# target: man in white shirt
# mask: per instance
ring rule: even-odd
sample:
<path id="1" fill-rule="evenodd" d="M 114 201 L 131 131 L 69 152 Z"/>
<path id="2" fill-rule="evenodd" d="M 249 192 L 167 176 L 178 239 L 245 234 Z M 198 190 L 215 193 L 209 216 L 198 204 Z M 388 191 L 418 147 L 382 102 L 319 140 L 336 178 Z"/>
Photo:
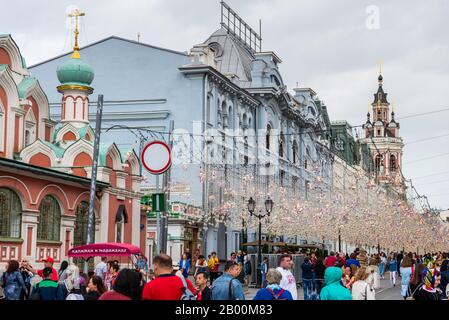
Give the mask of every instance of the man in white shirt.
<path id="1" fill-rule="evenodd" d="M 296 280 L 294 276 L 291 271 L 293 264 L 292 258 L 289 254 L 284 254 L 280 256 L 279 263 L 279 267 L 275 270 L 278 270 L 282 275 L 282 279 L 280 283 L 280 287 L 285 290 L 288 290 L 291 294 L 293 298 L 293 300 L 297 300 L 297 291 Z"/>
<path id="2" fill-rule="evenodd" d="M 107 269 L 107 257 L 102 257 L 101 260 L 102 261 L 98 263 L 95 268 L 95 275 L 100 277 L 104 280 L 106 274 L 108 270 Z"/>

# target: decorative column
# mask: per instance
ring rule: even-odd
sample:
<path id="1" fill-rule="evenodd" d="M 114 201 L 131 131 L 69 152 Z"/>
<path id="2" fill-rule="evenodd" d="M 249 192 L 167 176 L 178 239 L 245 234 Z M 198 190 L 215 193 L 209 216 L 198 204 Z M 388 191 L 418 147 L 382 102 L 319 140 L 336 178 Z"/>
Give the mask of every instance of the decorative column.
<path id="1" fill-rule="evenodd" d="M 61 237 L 62 245 L 60 251 L 60 261 L 67 260 L 68 258 L 67 253 L 68 255 L 68 250 L 74 246 L 74 234 L 76 217 L 73 215 L 65 215 L 67 214 L 61 216 Z"/>
<path id="2" fill-rule="evenodd" d="M 37 210 L 31 210 L 29 209 L 22 212 L 22 220 L 21 233 L 23 241 L 22 246 L 22 253 L 20 258 L 26 257 L 32 266 L 36 262 L 37 234 L 37 227 L 38 223 L 39 211 Z"/>

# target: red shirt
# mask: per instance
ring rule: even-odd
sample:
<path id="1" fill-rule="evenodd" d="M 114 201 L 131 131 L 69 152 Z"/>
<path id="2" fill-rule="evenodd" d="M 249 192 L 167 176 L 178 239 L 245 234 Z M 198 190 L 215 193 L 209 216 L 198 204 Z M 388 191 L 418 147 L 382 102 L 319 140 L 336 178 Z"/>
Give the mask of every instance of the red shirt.
<path id="1" fill-rule="evenodd" d="M 328 256 L 325 261 L 325 266 L 328 267 L 332 267 L 336 264 L 335 263 L 337 260 L 335 256 Z"/>
<path id="2" fill-rule="evenodd" d="M 184 286 L 182 280 L 178 276 L 170 274 L 164 274 L 166 275 L 161 275 L 146 284 L 145 284 L 142 296 L 142 300 L 180 300 L 183 293 L 183 288 Z M 191 282 L 187 278 L 186 280 L 187 286 L 194 295 L 196 291 Z"/>
<path id="3" fill-rule="evenodd" d="M 98 300 L 133 300 L 127 296 L 124 295 L 112 290 L 113 291 L 108 291 L 102 294 Z"/>
<path id="4" fill-rule="evenodd" d="M 51 279 L 52 281 L 56 281 L 57 283 L 58 279 L 58 275 L 57 271 L 53 268 L 52 267 L 52 272 Z M 38 275 L 43 278 L 43 270 L 38 270 Z"/>

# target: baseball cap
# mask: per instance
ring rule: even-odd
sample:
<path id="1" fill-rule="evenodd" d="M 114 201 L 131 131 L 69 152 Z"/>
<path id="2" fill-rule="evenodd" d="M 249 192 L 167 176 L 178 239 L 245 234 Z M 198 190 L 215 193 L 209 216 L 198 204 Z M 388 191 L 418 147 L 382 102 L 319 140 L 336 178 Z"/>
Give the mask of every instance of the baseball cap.
<path id="1" fill-rule="evenodd" d="M 47 257 L 47 258 L 42 260 L 43 262 L 47 262 L 54 263 L 54 259 L 51 257 Z"/>

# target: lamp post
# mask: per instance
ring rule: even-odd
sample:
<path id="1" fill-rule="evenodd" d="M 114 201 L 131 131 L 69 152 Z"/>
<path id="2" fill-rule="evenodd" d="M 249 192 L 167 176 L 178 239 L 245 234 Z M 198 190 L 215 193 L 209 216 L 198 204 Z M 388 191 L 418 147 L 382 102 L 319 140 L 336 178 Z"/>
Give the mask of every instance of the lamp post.
<path id="1" fill-rule="evenodd" d="M 266 217 L 269 216 L 272 210 L 273 206 L 273 200 L 269 197 L 264 201 L 266 213 L 264 214 L 261 213 L 261 210 L 259 210 L 259 214 L 255 214 L 254 212 L 255 210 L 256 204 L 255 200 L 251 197 L 248 201 L 248 212 L 249 210 L 251 216 L 254 216 L 258 218 L 259 222 L 258 246 L 257 266 L 257 270 L 261 270 L 260 268 L 262 260 L 261 243 L 261 239 L 262 225 L 261 220 Z M 257 286 L 261 285 L 261 277 L 259 273 L 260 272 L 257 272 L 256 276 Z"/>
<path id="2" fill-rule="evenodd" d="M 339 226 L 338 231 L 338 249 L 340 253 L 341 251 L 341 230 Z"/>

